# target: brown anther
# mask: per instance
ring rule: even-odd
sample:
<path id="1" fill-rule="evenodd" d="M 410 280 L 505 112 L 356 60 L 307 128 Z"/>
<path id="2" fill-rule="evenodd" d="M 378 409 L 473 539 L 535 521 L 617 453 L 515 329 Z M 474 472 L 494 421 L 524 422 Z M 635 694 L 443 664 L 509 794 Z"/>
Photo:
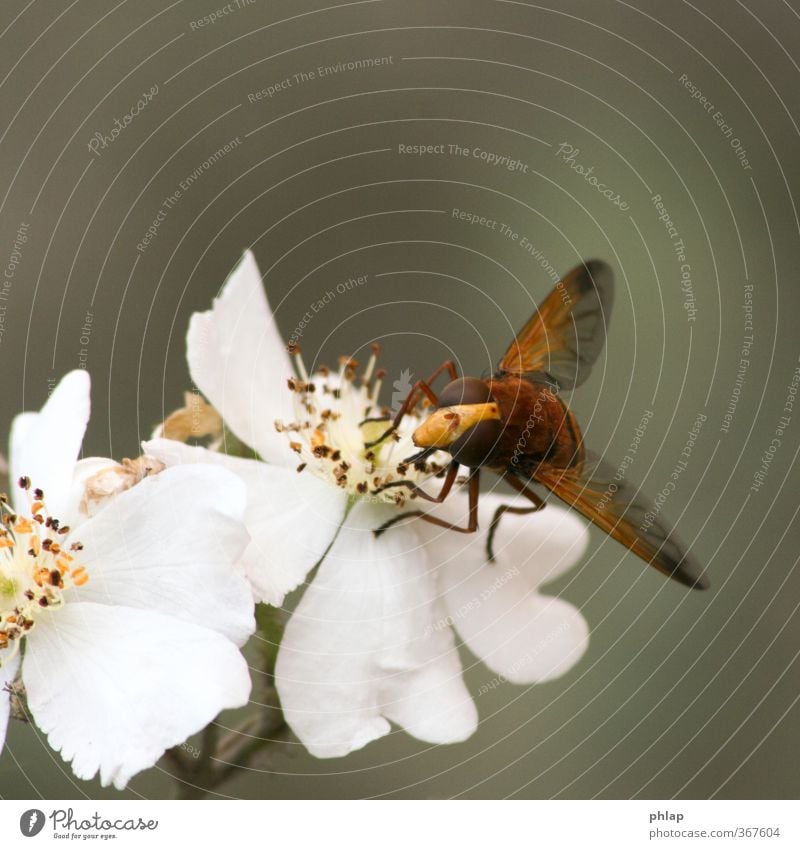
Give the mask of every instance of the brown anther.
<path id="1" fill-rule="evenodd" d="M 60 535 L 64 535 L 70 532 L 70 526 L 63 526 L 58 529 L 58 534 Z"/>
<path id="2" fill-rule="evenodd" d="M 340 460 L 341 456 L 341 452 L 337 449 L 332 453 L 331 458 L 332 461 L 337 462 Z"/>
<path id="3" fill-rule="evenodd" d="M 345 356 L 344 355 L 339 357 L 339 363 L 347 369 L 353 369 L 357 368 L 359 364 L 358 361 L 351 357 Z"/>
<path id="4" fill-rule="evenodd" d="M 25 476 L 21 476 L 18 481 L 19 487 L 25 490 L 29 490 L 31 486 L 31 481 L 29 477 Z"/>
<path id="5" fill-rule="evenodd" d="M 44 498 L 44 493 L 42 489 L 41 488 L 37 488 L 35 489 L 34 490 L 34 498 L 38 501 L 42 501 Z"/>
<path id="6" fill-rule="evenodd" d="M 368 487 L 366 482 L 362 481 L 357 484 L 356 489 L 360 494 L 364 494 L 368 491 Z"/>
<path id="7" fill-rule="evenodd" d="M 42 547 L 44 550 L 49 551 L 51 547 L 53 541 L 49 538 L 47 538 L 42 541 Z"/>
<path id="8" fill-rule="evenodd" d="M 301 348 L 297 342 L 291 341 L 293 342 L 288 343 L 286 347 L 287 353 L 292 356 L 301 354 Z"/>
<path id="9" fill-rule="evenodd" d="M 289 443 L 289 447 L 295 452 L 299 454 L 302 452 L 302 447 L 301 443 L 293 441 Z"/>
<path id="10" fill-rule="evenodd" d="M 370 347 L 372 352 L 376 357 L 380 355 L 381 349 L 381 347 L 379 343 L 375 342 L 373 342 Z"/>
<path id="11" fill-rule="evenodd" d="M 408 465 L 405 463 L 399 463 L 396 468 L 398 474 L 402 476 L 405 475 L 408 469 Z"/>
<path id="12" fill-rule="evenodd" d="M 386 370 L 382 368 L 380 368 L 376 371 L 375 375 L 375 379 L 378 380 L 382 380 L 386 375 Z"/>
<path id="13" fill-rule="evenodd" d="M 308 465 L 304 462 L 297 466 L 296 471 L 299 473 L 303 471 L 306 467 Z"/>
<path id="14" fill-rule="evenodd" d="M 70 549 L 72 551 L 78 551 L 83 550 L 83 544 L 79 542 L 75 542 L 71 544 Z"/>

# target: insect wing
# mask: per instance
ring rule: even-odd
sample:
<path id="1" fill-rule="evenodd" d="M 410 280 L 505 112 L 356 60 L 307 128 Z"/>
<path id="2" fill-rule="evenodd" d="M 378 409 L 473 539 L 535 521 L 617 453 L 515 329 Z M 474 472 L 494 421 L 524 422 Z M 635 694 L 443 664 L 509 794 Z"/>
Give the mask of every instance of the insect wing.
<path id="1" fill-rule="evenodd" d="M 612 537 L 664 574 L 687 586 L 702 589 L 709 586 L 700 566 L 685 549 L 674 533 L 661 522 L 646 498 L 637 492 L 637 487 L 623 478 L 606 462 L 588 454 L 585 459 L 568 469 L 540 467 L 534 475 L 536 481 L 541 483 Z"/>
<path id="2" fill-rule="evenodd" d="M 599 260 L 589 260 L 573 269 L 555 287 L 518 334 L 497 367 L 500 372 L 522 375 L 544 371 L 564 388 L 571 388 L 585 382 L 605 342 L 607 324 L 613 302 L 613 273 L 607 264 Z"/>

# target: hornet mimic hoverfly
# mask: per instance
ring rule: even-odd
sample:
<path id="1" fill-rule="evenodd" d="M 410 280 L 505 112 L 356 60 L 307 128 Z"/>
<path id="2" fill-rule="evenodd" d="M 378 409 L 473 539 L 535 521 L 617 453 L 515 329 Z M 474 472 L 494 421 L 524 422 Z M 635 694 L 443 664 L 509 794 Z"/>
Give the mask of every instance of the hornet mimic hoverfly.
<path id="1" fill-rule="evenodd" d="M 493 538 L 503 512 L 520 514 L 544 509 L 546 502 L 530 488 L 534 484 L 541 484 L 655 569 L 687 586 L 701 589 L 709 587 L 701 569 L 666 524 L 651 519 L 650 506 L 635 486 L 608 463 L 586 451 L 576 419 L 558 393 L 559 388 L 572 389 L 585 381 L 603 346 L 613 298 L 613 272 L 603 261 L 589 260 L 574 269 L 559 282 L 515 338 L 490 378 L 458 377 L 454 362 L 446 361 L 427 379 L 415 383 L 388 429 L 366 447 L 373 447 L 391 435 L 405 415 L 426 397 L 434 408 L 413 434 L 413 442 L 422 450 L 403 463 L 419 463 L 440 449 L 451 456 L 440 492 L 434 497 L 407 479 L 392 481 L 381 488 L 403 486 L 422 499 L 441 504 L 453 488 L 460 465 L 468 467 L 469 517 L 466 527 L 452 524 L 421 510 L 406 511 L 375 530 L 378 535 L 394 523 L 412 516 L 466 534 L 477 530 L 480 469 L 491 469 L 531 502 L 531 507 L 503 505 L 496 511 L 487 536 L 487 556 L 494 561 Z M 445 371 L 452 379 L 437 396 L 431 385 Z"/>

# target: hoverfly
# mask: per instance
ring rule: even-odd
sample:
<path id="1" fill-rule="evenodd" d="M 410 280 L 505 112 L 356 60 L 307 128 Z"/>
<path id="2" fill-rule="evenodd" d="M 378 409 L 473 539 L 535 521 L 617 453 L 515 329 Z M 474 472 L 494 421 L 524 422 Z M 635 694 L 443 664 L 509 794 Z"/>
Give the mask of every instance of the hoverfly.
<path id="1" fill-rule="evenodd" d="M 493 540 L 498 523 L 505 512 L 520 514 L 542 510 L 547 504 L 530 486 L 541 484 L 651 566 L 686 586 L 702 589 L 709 585 L 700 568 L 667 525 L 651 520 L 650 507 L 636 487 L 607 462 L 585 450 L 579 425 L 557 391 L 577 387 L 586 380 L 604 344 L 613 297 L 613 274 L 608 265 L 596 259 L 580 264 L 559 282 L 514 339 L 491 378 L 459 377 L 453 361 L 446 361 L 427 379 L 415 383 L 388 429 L 366 447 L 373 447 L 391 435 L 402 419 L 426 397 L 434 408 L 413 434 L 413 442 L 422 450 L 400 465 L 420 463 L 436 451 L 446 451 L 451 457 L 440 491 L 434 497 L 409 480 L 392 481 L 380 488 L 403 486 L 422 499 L 436 503 L 444 502 L 454 485 L 460 465 L 468 467 L 469 517 L 466 527 L 455 525 L 420 510 L 406 511 L 375 530 L 379 534 L 398 521 L 414 516 L 451 530 L 468 533 L 478 530 L 479 471 L 484 467 L 496 473 L 532 503 L 530 507 L 503 505 L 496 510 L 487 535 L 487 557 L 494 561 Z M 445 371 L 451 380 L 437 396 L 431 385 Z"/>

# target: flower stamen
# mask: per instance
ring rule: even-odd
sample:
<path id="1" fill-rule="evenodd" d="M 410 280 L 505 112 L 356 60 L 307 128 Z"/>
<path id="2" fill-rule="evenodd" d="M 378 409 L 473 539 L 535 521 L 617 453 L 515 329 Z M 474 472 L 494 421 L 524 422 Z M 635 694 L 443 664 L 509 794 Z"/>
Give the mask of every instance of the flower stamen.
<path id="1" fill-rule="evenodd" d="M 276 430 L 287 434 L 289 448 L 299 456 L 298 473 L 307 470 L 353 496 L 385 502 L 404 504 L 410 493 L 400 488 L 382 489 L 390 481 L 408 478 L 416 483 L 426 476 L 438 473 L 444 466 L 433 458 L 431 462 L 408 466 L 403 459 L 418 452 L 410 437 L 420 421 L 413 411 L 407 415 L 393 438 L 369 449 L 365 446 L 387 429 L 388 410 L 380 410 L 381 418 L 374 420 L 384 370 L 376 368 L 381 347 L 376 343 L 371 346 L 371 354 L 361 375 L 357 375 L 358 363 L 353 357 L 340 357 L 338 371 L 334 374 L 324 366 L 310 376 L 304 363 L 299 345 L 291 343 L 287 348 L 295 363 L 298 377 L 289 377 L 287 384 L 291 392 L 295 413 L 295 422 L 275 422 Z"/>
<path id="2" fill-rule="evenodd" d="M 19 485 L 27 493 L 31 517 L 14 514 L 8 505 L 8 497 L 0 497 L 0 653 L 0 666 L 6 663 L 18 653 L 21 640 L 36 624 L 36 619 L 42 609 L 54 610 L 63 606 L 65 590 L 85 585 L 89 578 L 85 565 L 74 563 L 75 556 L 62 549 L 56 538 L 69 532 L 69 528 L 48 514 L 43 491 L 37 488 L 31 495 L 30 478 L 24 477 L 19 479 Z M 74 541 L 70 546 L 70 551 L 79 551 L 82 547 L 80 543 Z"/>

